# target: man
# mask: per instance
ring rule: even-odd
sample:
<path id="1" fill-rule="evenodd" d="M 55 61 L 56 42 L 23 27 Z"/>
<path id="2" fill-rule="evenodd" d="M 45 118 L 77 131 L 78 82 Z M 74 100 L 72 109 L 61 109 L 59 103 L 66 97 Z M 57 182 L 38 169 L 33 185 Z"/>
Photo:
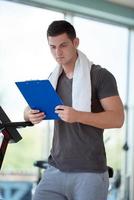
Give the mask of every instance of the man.
<path id="1" fill-rule="evenodd" d="M 52 22 L 48 28 L 47 33 L 47 37 L 51 52 L 58 64 L 58 65 L 52 73 L 49 78 L 61 98 L 62 98 L 64 105 L 58 105 L 55 109 L 55 111 L 61 119 L 54 122 L 54 132 L 53 143 L 50 156 L 48 157 L 49 166 L 37 187 L 33 200 L 106 200 L 108 191 L 109 179 L 108 175 L 105 151 L 103 141 L 103 130 L 107 128 L 119 128 L 123 125 L 124 117 L 123 106 L 120 98 L 118 92 L 115 79 L 112 74 L 105 69 L 92 63 L 82 52 L 78 50 L 79 40 L 76 36 L 75 28 L 68 22 L 63 20 Z M 24 115 L 25 120 L 29 120 L 34 124 L 41 122 L 45 117 L 45 113 L 43 113 L 38 110 L 31 110 L 28 106 L 25 110 Z"/>

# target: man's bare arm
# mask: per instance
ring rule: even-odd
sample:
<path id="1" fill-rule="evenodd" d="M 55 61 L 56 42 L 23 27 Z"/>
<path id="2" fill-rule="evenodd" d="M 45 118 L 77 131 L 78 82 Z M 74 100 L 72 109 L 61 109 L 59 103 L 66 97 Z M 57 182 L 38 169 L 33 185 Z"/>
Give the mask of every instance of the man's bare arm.
<path id="1" fill-rule="evenodd" d="M 124 111 L 122 102 L 119 96 L 111 96 L 113 97 L 108 97 L 100 100 L 104 111 L 102 112 L 97 113 L 87 112 L 76 111 L 76 110 L 70 107 L 66 106 L 58 106 L 56 107 L 56 111 L 63 121 L 70 122 L 70 123 L 77 122 L 88 125 L 103 129 L 110 128 L 119 128 L 123 125 L 124 119 Z M 61 110 L 62 109 L 64 110 Z"/>

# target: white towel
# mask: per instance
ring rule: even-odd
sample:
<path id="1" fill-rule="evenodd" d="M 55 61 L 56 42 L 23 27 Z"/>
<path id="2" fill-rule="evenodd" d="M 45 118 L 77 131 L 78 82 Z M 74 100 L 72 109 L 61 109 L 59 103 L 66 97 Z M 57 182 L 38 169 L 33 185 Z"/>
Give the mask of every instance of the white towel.
<path id="1" fill-rule="evenodd" d="M 92 63 L 86 56 L 86 55 L 79 50 L 78 51 L 78 57 L 75 64 L 73 76 L 72 91 L 72 107 L 77 110 L 82 111 L 90 112 L 91 110 L 91 83 L 90 72 Z M 58 79 L 63 70 L 61 66 L 59 65 L 57 65 L 53 72 L 51 74 L 49 78 L 50 81 L 54 88 L 56 89 Z"/>

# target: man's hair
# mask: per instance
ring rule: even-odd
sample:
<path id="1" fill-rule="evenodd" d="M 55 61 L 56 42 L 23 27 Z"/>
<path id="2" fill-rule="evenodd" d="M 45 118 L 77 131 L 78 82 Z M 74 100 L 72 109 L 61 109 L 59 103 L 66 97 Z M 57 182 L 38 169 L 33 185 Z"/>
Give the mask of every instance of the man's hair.
<path id="1" fill-rule="evenodd" d="M 73 26 L 68 22 L 64 20 L 59 20 L 57 21 L 53 21 L 49 26 L 47 32 L 47 38 L 50 36 L 57 36 L 61 34 L 66 33 L 71 40 L 74 40 L 72 39 L 76 38 L 76 32 Z"/>

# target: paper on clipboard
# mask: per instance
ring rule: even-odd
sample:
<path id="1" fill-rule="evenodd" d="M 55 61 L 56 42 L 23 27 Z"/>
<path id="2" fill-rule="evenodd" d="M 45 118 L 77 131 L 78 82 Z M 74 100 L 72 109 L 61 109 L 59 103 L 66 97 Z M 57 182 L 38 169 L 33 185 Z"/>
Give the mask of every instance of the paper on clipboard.
<path id="1" fill-rule="evenodd" d="M 33 109 L 37 109 L 45 113 L 46 116 L 45 119 L 59 119 L 58 115 L 55 112 L 55 107 L 58 105 L 63 105 L 63 103 L 61 99 L 51 84 L 49 80 L 29 80 L 31 81 L 15 82 L 21 93 L 27 102 L 29 106 Z"/>

